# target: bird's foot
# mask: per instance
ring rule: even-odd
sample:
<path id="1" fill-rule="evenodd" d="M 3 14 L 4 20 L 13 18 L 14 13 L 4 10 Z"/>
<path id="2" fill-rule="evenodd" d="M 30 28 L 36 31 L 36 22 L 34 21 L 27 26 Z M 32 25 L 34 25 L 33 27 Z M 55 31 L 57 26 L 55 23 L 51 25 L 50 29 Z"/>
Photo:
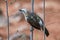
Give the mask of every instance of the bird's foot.
<path id="1" fill-rule="evenodd" d="M 33 28 L 31 29 L 30 30 L 30 31 L 34 31 L 34 28 Z"/>

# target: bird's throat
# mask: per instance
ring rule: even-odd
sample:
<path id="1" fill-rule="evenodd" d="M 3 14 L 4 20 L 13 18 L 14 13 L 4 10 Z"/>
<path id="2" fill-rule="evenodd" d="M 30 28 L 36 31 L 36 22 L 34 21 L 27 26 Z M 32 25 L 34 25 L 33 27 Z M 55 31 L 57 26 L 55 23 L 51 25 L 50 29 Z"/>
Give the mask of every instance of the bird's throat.
<path id="1" fill-rule="evenodd" d="M 24 16 L 27 17 L 28 15 L 28 13 L 25 13 Z"/>

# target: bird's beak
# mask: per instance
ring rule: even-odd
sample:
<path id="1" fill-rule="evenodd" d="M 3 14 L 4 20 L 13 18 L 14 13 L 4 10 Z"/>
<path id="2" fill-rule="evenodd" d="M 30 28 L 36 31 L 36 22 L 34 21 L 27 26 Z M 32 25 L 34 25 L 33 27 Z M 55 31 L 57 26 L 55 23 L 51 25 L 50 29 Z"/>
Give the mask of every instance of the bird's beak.
<path id="1" fill-rule="evenodd" d="M 20 9 L 19 10 L 19 11 L 22 15 L 22 10 Z"/>
<path id="2" fill-rule="evenodd" d="M 20 12 L 23 10 L 19 9 Z"/>

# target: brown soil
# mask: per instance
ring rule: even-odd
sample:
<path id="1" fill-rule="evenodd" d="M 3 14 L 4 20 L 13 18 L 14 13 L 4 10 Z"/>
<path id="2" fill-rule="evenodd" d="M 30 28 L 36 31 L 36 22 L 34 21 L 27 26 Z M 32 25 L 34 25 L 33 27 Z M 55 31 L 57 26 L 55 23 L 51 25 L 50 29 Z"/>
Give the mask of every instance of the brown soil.
<path id="1" fill-rule="evenodd" d="M 46 0 L 45 5 L 46 5 L 45 8 L 45 23 L 46 27 L 48 30 L 50 34 L 47 38 L 46 36 L 46 40 L 60 40 L 60 26 L 59 28 L 60 24 L 60 2 L 59 4 L 60 0 Z M 23 19 L 25 18 L 22 19 L 17 22 L 15 21 L 10 24 L 9 29 L 10 36 L 17 32 L 18 29 L 19 33 L 24 33 L 29 36 L 30 35 L 30 31 L 29 28 L 30 30 L 30 25 Z M 13 0 L 8 0 L 9 4 L 9 8 L 8 6 L 9 10 L 8 8 L 9 14 L 9 16 L 17 14 L 14 12 L 18 11 L 18 9 L 24 8 L 28 8 L 26 9 L 31 10 L 31 1 L 29 0 L 23 1 L 24 0 L 19 1 L 21 0 L 17 0 L 16 2 L 11 1 Z M 35 2 L 34 9 L 35 7 L 34 11 L 38 14 L 37 15 L 41 16 L 42 20 L 43 18 L 43 16 L 42 9 L 43 11 L 42 6 L 42 0 L 35 0 Z M 43 31 L 39 31 L 35 29 L 34 28 L 34 32 L 33 35 L 34 33 L 33 39 L 36 40 L 43 40 Z M 3 24 L 3 27 L 0 28 L 0 36 L 3 37 L 3 40 L 7 40 L 6 39 L 8 35 L 7 34 L 7 25 L 6 28 Z M 4 16 L 6 17 L 6 7 L 5 2 L 1 0 L 0 3 L 0 7 L 3 11 Z M 21 26 L 22 30 L 19 29 Z M 14 3 L 11 3 L 12 2 Z M 21 16 L 20 15 L 20 17 L 21 17 Z"/>

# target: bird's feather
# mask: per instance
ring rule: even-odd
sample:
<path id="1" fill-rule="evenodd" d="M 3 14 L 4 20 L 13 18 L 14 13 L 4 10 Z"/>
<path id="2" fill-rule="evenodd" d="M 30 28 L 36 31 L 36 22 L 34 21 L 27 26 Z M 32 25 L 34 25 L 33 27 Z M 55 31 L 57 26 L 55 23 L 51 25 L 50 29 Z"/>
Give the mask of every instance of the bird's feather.
<path id="1" fill-rule="evenodd" d="M 29 14 L 27 20 L 30 25 L 35 28 L 39 30 L 41 30 L 41 28 L 44 32 L 44 22 L 43 21 L 38 15 L 34 14 L 30 13 L 32 14 Z M 47 37 L 49 34 L 48 30 L 47 30 L 45 26 L 45 33 Z"/>
<path id="2" fill-rule="evenodd" d="M 27 19 L 27 20 L 30 24 L 31 25 L 37 29 L 41 30 L 40 29 L 39 25 L 40 27 L 39 21 L 36 16 L 37 15 L 30 14 Z"/>

